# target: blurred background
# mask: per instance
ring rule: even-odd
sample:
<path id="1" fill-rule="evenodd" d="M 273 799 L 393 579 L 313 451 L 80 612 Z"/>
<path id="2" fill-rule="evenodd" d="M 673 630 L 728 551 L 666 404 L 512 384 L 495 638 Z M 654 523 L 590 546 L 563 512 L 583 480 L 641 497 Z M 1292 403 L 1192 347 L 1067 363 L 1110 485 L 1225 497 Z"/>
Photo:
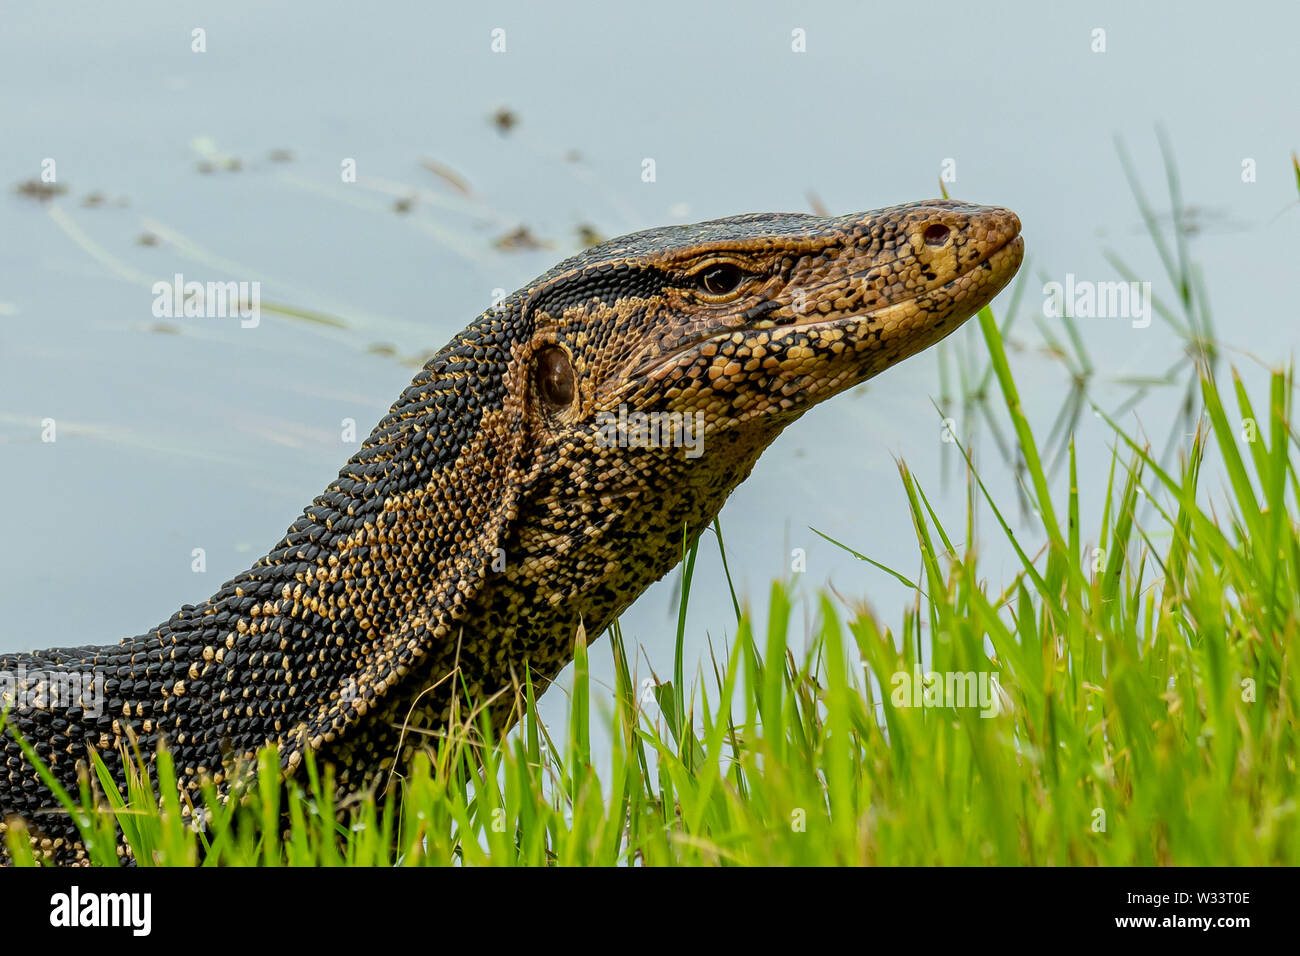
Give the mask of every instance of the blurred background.
<path id="1" fill-rule="evenodd" d="M 112 641 L 150 629 L 183 603 L 200 601 L 264 553 L 356 448 L 341 423 L 351 418 L 361 441 L 426 358 L 493 301 L 594 240 L 653 226 L 755 211 L 857 211 L 939 195 L 1012 207 L 1022 218 L 1029 255 L 1018 282 L 994 303 L 1037 435 L 1076 436 L 1084 514 L 1100 514 L 1113 436 L 1090 402 L 1130 426 L 1136 417 L 1164 456 L 1189 448 L 1187 329 L 1211 314 L 1221 358 L 1252 378 L 1291 357 L 1296 344 L 1297 175 L 1290 156 L 1300 142 L 1296 4 L 1091 3 L 1085 13 L 1045 4 L 670 2 L 645 5 L 225 3 L 5 5 L 0 30 L 0 651 Z M 920 562 L 895 459 L 910 465 L 951 531 L 964 529 L 964 465 L 940 425 L 946 414 L 1028 542 L 1040 540 L 1032 515 L 1017 510 L 1016 451 L 971 400 L 987 362 L 974 324 L 935 349 L 810 412 L 768 451 L 720 516 L 736 591 L 761 613 L 772 578 L 793 579 L 808 618 L 820 589 L 868 603 L 893 628 L 915 593 L 812 533 L 815 528 L 914 579 Z M 1124 318 L 1044 318 L 1044 285 L 1065 279 L 1147 281 L 1165 313 L 1143 328 Z M 155 317 L 152 284 L 179 273 L 188 280 L 261 282 L 262 321 Z M 704 536 L 687 623 L 687 671 L 724 644 L 736 625 L 714 538 Z M 621 621 L 641 677 L 671 674 L 678 582 L 675 572 L 648 592 Z M 1151 227 L 1187 270 L 1187 299 L 1161 258 Z M 593 649 L 593 678 L 609 685 L 613 669 L 606 643 Z M 994 590 L 1016 570 L 1007 554 L 987 557 Z M 545 697 L 543 713 L 564 714 L 563 692 Z M 57 442 L 42 442 L 42 420 L 56 420 Z"/>

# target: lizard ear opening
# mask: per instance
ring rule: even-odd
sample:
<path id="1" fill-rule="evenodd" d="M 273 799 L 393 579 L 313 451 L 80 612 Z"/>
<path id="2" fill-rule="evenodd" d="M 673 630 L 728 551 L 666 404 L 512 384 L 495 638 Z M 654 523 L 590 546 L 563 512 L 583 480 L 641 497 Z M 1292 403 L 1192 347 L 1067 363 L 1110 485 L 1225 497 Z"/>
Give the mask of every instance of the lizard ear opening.
<path id="1" fill-rule="evenodd" d="M 541 348 L 535 358 L 535 377 L 538 393 L 544 406 L 551 411 L 558 411 L 569 407 L 573 402 L 576 392 L 576 379 L 570 358 L 565 350 L 558 346 L 551 345 Z"/>

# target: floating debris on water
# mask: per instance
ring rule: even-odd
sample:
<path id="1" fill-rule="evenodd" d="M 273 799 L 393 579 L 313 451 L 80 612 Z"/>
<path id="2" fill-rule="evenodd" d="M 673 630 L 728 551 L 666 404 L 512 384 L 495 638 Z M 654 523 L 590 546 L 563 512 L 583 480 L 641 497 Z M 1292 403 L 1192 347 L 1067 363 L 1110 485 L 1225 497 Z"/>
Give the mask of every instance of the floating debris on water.
<path id="1" fill-rule="evenodd" d="M 31 179 L 18 184 L 14 190 L 21 196 L 43 202 L 48 201 L 56 196 L 66 194 L 69 187 L 60 183 L 48 183 L 38 179 Z"/>
<path id="2" fill-rule="evenodd" d="M 513 111 L 507 107 L 502 106 L 492 114 L 491 121 L 495 126 L 503 135 L 508 133 L 518 124 L 519 120 L 518 115 Z"/>
<path id="3" fill-rule="evenodd" d="M 538 249 L 548 247 L 550 243 L 545 243 L 534 236 L 528 226 L 522 225 L 516 229 L 496 239 L 493 244 L 498 249 L 505 251 L 517 251 Z"/>
<path id="4" fill-rule="evenodd" d="M 456 172 L 445 165 L 429 158 L 423 158 L 419 161 L 423 167 L 446 182 L 464 196 L 472 196 L 472 191 L 466 180 Z"/>
<path id="5" fill-rule="evenodd" d="M 427 352 L 416 355 L 413 355 L 404 357 L 399 360 L 402 365 L 415 368 L 423 368 L 432 358 L 436 356 L 437 352 Z"/>
<path id="6" fill-rule="evenodd" d="M 222 152 L 211 137 L 201 136 L 192 140 L 190 144 L 191 149 L 198 155 L 199 159 L 196 167 L 200 173 L 210 174 L 219 170 L 234 171 L 239 171 L 243 169 L 243 163 L 241 158 Z"/>

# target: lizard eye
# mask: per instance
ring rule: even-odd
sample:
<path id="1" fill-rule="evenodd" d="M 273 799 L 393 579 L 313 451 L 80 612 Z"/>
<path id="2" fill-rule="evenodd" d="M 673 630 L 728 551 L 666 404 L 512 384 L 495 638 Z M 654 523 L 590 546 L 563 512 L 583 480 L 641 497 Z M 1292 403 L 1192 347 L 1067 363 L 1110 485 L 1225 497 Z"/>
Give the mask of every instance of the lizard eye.
<path id="1" fill-rule="evenodd" d="M 569 358 L 565 350 L 557 346 L 547 346 L 540 350 L 536 358 L 536 381 L 539 393 L 544 403 L 552 410 L 566 408 L 572 404 L 576 387 L 575 375 Z"/>
<path id="2" fill-rule="evenodd" d="M 706 268 L 699 273 L 697 278 L 700 288 L 712 295 L 723 295 L 735 290 L 742 280 L 744 275 L 739 267 L 730 263 L 719 263 Z"/>

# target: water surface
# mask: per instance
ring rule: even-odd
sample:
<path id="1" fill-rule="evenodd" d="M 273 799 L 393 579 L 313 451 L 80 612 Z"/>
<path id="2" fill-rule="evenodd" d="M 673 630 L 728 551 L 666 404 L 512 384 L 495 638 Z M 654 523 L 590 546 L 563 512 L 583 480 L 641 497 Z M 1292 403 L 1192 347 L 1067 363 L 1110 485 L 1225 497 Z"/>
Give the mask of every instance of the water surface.
<path id="1" fill-rule="evenodd" d="M 1168 210 L 1154 124 L 1165 127 L 1198 228 L 1190 240 L 1226 344 L 1278 362 L 1294 348 L 1300 213 L 1289 158 L 1300 122 L 1293 53 L 1300 17 L 1295 5 L 1093 4 L 1087 13 L 1036 5 L 821 3 L 813 11 L 782 3 L 605 5 L 564 12 L 548 4 L 265 5 L 234 0 L 217 5 L 160 3 L 6 8 L 0 44 L 0 486 L 5 513 L 0 551 L 0 650 L 111 641 L 147 630 L 185 602 L 198 602 L 265 551 L 352 452 L 340 423 L 352 418 L 362 438 L 413 375 L 413 367 L 492 301 L 579 249 L 584 228 L 609 236 L 655 225 L 757 211 L 860 210 L 937 195 L 945 160 L 955 162 L 954 198 L 1013 207 L 1024 221 L 1029 257 L 1013 360 L 1038 433 L 1049 429 L 1070 382 L 1032 322 L 1045 280 L 1119 278 L 1103 253 L 1113 249 L 1164 298 L 1172 296 L 1126 184 L 1114 142 L 1121 136 L 1158 207 Z M 721 515 L 737 589 L 762 607 L 771 578 L 790 574 L 793 549 L 807 552 L 798 590 L 862 596 L 890 623 L 914 595 L 813 535 L 815 527 L 910 575 L 919 562 L 894 459 L 907 460 L 952 528 L 962 528 L 962 503 L 953 448 L 940 440 L 938 355 L 933 351 L 810 413 L 773 446 Z M 1081 319 L 1080 334 L 1098 373 L 1093 396 L 1113 409 L 1131 393 L 1118 379 L 1160 373 L 1180 356 L 1180 344 L 1164 325 Z M 178 273 L 202 280 L 260 280 L 264 297 L 342 324 L 265 314 L 255 330 L 228 320 L 157 320 L 150 284 Z M 670 674 L 676 586 L 671 578 L 651 589 L 623 619 L 643 673 Z M 704 543 L 688 627 L 690 664 L 731 633 L 734 621 L 713 542 Z M 1098 514 L 1109 457 L 1109 430 L 1088 415 L 1077 426 L 1085 514 Z M 1182 391 L 1158 388 L 1137 409 L 1162 442 Z M 1014 503 L 1014 478 L 985 435 L 976 444 L 993 492 Z M 37 176 L 50 157 L 66 193 L 42 203 L 7 188 Z M 1009 557 L 990 545 L 987 570 L 996 588 L 1014 571 Z M 983 343 L 967 328 L 948 347 L 982 363 Z M 538 247 L 503 249 L 500 241 L 524 226 Z M 596 651 L 597 679 L 610 680 L 607 652 Z M 506 132 L 491 118 L 503 107 L 518 121 Z M 45 418 L 57 421 L 57 443 L 40 441 Z M 206 30 L 206 53 L 190 50 L 195 27 Z M 505 29 L 506 52 L 491 52 L 493 29 Z M 358 182 L 340 181 L 344 161 L 355 160 Z M 1256 161 L 1257 181 L 1242 182 L 1243 160 Z M 193 572 L 193 549 L 205 549 L 206 572 Z M 1106 52 L 1093 52 L 1095 29 L 1106 30 Z M 655 160 L 655 182 L 642 181 L 644 159 Z M 791 50 L 794 30 L 806 35 L 806 53 Z"/>

